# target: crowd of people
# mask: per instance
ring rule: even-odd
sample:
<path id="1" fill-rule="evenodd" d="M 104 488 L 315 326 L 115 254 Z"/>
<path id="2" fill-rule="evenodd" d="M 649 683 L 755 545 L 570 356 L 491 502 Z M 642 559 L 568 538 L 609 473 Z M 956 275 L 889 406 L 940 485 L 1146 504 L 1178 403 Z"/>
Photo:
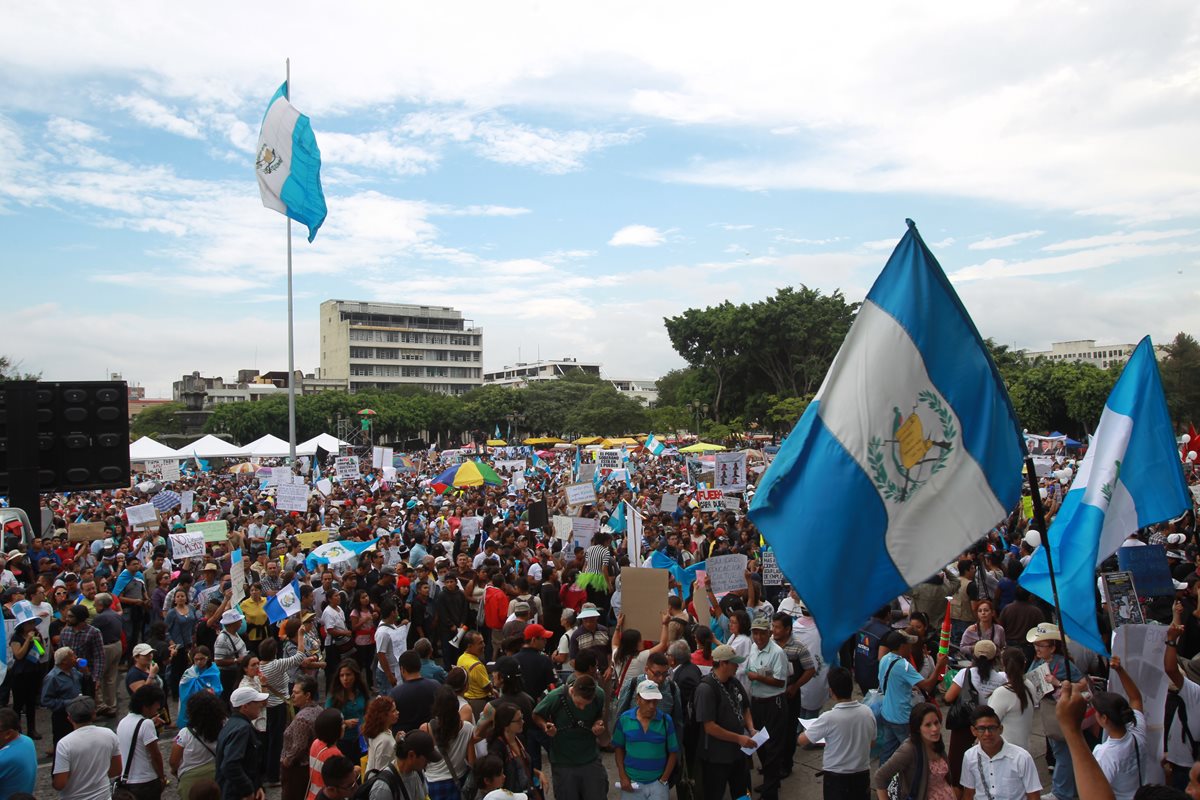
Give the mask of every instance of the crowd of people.
<path id="1" fill-rule="evenodd" d="M 1015 582 L 1042 538 L 1019 508 L 960 559 L 875 614 L 831 664 L 822 658 L 820 634 L 801 597 L 763 572 L 767 549 L 746 514 L 754 483 L 739 495 L 741 507 L 702 512 L 684 459 L 629 453 L 620 479 L 599 480 L 596 501 L 571 507 L 566 490 L 580 467 L 570 451 L 530 459 L 526 469 L 499 469 L 501 484 L 439 489 L 431 481 L 445 466 L 433 451 L 411 455 L 412 469 L 381 474 L 364 463 L 357 479 L 337 478 L 332 462 L 295 465 L 297 478 L 312 487 L 307 511 L 277 511 L 274 485 L 253 474 L 190 471 L 169 487 L 192 498 L 192 507 L 169 506 L 152 525 L 130 526 L 126 511 L 167 488 L 152 474 L 127 490 L 47 495 L 55 532 L 0 555 L 9 666 L 0 695 L 0 798 L 33 791 L 38 759 L 49 763 L 53 786 L 65 798 L 160 798 L 170 784 L 182 799 L 261 798 L 276 788 L 284 800 L 465 800 L 547 796 L 562 800 L 701 798 L 781 797 L 800 748 L 820 749 L 825 798 L 1048 798 L 1038 774 L 1042 760 L 1057 800 L 1200 796 L 1200 615 L 1194 514 L 1132 534 L 1130 541 L 1167 544 L 1179 593 L 1146 607 L 1167 632 L 1163 670 L 1172 687 L 1166 709 L 1165 786 L 1151 785 L 1153 746 L 1139 686 L 1117 658 L 1107 659 L 1063 638 L 1048 607 Z M 670 585 L 653 630 L 635 630 L 621 607 L 621 574 L 632 565 L 666 568 Z M 177 558 L 172 538 L 192 522 L 227 521 L 228 538 L 208 543 L 203 557 Z M 717 593 L 695 568 L 709 558 L 746 555 L 745 587 Z M 561 516 L 597 519 L 599 532 L 583 543 L 548 523 Z M 348 558 L 313 558 L 320 539 L 371 546 Z M 67 529 L 89 521 L 103 524 L 102 537 L 74 542 Z M 1046 739 L 1044 753 L 1031 746 L 1036 722 Z M 938 646 L 946 618 L 951 647 Z M 631 528 L 621 502 L 642 521 Z M 297 602 L 278 613 L 290 591 Z"/>

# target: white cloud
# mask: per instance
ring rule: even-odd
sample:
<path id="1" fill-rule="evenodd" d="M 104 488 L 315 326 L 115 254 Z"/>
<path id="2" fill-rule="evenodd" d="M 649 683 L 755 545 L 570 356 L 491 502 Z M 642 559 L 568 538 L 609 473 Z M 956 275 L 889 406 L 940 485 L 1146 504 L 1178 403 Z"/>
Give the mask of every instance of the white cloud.
<path id="1" fill-rule="evenodd" d="M 632 224 L 624 227 L 615 232 L 608 242 L 609 246 L 623 246 L 656 247 L 665 243 L 666 239 L 665 233 L 654 227 L 638 224 Z"/>
<path id="2" fill-rule="evenodd" d="M 776 241 L 783 243 L 802 245 L 816 245 L 821 246 L 830 244 L 845 240 L 846 237 L 840 236 L 818 239 L 786 236 L 782 234 L 775 237 Z M 863 245 L 869 247 L 874 244 L 879 244 L 874 242 Z"/>
<path id="3" fill-rule="evenodd" d="M 107 139 L 100 130 L 86 123 L 76 120 L 56 116 L 47 121 L 47 130 L 53 136 L 63 139 L 68 139 L 80 142 L 87 142 Z"/>
<path id="4" fill-rule="evenodd" d="M 717 227 L 723 230 L 730 231 L 741 231 L 753 229 L 755 226 L 752 224 L 713 223 L 711 227 Z"/>
<path id="5" fill-rule="evenodd" d="M 1082 249 L 1117 244 L 1150 242 L 1193 235 L 1199 231 L 1195 229 L 1175 229 L 1162 231 L 1149 230 L 1128 232 L 1119 232 L 1060 242 L 1045 246 L 1041 250 L 1048 251 L 1056 251 Z"/>
<path id="6" fill-rule="evenodd" d="M 322 150 L 322 161 L 334 166 L 362 168 L 371 172 L 384 172 L 395 175 L 407 175 L 420 174 L 437 165 L 439 159 L 436 154 L 423 148 L 393 141 L 386 132 L 378 131 L 356 134 L 321 131 L 317 140 Z"/>
<path id="7" fill-rule="evenodd" d="M 1032 230 L 998 237 L 989 237 L 968 244 L 968 250 L 988 250 L 1009 247 L 1031 238 L 1035 238 L 1044 235 L 1045 231 L 1039 230 Z"/>
<path id="8" fill-rule="evenodd" d="M 203 134 L 197 123 L 179 116 L 171 109 L 154 99 L 141 95 L 123 95 L 115 98 L 115 102 L 118 107 L 129 111 L 136 120 L 148 126 L 190 139 L 203 139 Z"/>
<path id="9" fill-rule="evenodd" d="M 894 239 L 887 239 L 868 241 L 862 243 L 862 247 L 868 250 L 877 251 L 881 251 L 894 249 L 899 242 L 899 238 Z"/>
<path id="10" fill-rule="evenodd" d="M 947 237 L 937 242 L 929 243 L 929 247 L 936 249 L 941 249 L 948 248 L 953 245 L 957 240 L 953 237 Z"/>
<path id="11" fill-rule="evenodd" d="M 953 272 L 950 276 L 951 280 L 958 282 L 1058 274 L 1096 269 L 1152 256 L 1161 256 L 1200 252 L 1200 245 L 1185 245 L 1177 243 L 1152 245 L 1132 244 L 1115 245 L 1078 251 L 1067 254 L 1021 261 L 1009 262 L 1002 259 L 991 259 L 980 264 L 968 266 Z"/>

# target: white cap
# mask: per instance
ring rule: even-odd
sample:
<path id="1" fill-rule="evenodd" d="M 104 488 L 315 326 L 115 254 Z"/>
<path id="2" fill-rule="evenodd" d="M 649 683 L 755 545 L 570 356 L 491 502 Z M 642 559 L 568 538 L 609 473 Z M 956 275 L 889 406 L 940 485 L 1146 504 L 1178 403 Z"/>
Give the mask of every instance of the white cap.
<path id="1" fill-rule="evenodd" d="M 269 695 L 265 692 L 259 692 L 249 687 L 239 687 L 232 692 L 230 703 L 234 708 L 238 708 L 248 703 L 266 701 Z"/>
<path id="2" fill-rule="evenodd" d="M 239 623 L 243 620 L 243 615 L 235 609 L 231 609 L 224 612 L 220 620 L 221 626 Z"/>
<path id="3" fill-rule="evenodd" d="M 640 698 L 652 700 L 661 700 L 663 697 L 659 686 L 650 680 L 644 680 L 638 686 L 637 693 Z"/>
<path id="4" fill-rule="evenodd" d="M 133 648 L 132 653 L 133 656 L 152 655 L 154 651 L 152 646 L 146 643 L 139 643 Z"/>
<path id="5" fill-rule="evenodd" d="M 1171 533 L 1166 538 L 1167 543 L 1173 545 L 1185 544 L 1186 538 L 1185 534 L 1179 533 Z"/>

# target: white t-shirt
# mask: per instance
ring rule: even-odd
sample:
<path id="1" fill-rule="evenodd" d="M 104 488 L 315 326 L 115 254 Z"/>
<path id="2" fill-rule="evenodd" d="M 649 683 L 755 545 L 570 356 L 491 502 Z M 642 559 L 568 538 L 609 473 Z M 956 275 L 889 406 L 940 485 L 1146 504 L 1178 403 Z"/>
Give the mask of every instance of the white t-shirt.
<path id="1" fill-rule="evenodd" d="M 190 728 L 184 728 L 177 733 L 173 743 L 182 747 L 182 756 L 177 773 L 181 776 L 192 770 L 213 762 L 215 758 L 216 742 L 206 742 L 199 737 L 193 734 Z"/>
<path id="2" fill-rule="evenodd" d="M 1023 712 L 1021 708 L 1020 698 L 1006 685 L 997 688 L 991 695 L 988 704 L 996 713 L 1004 728 L 1003 739 L 1029 751 L 1032 724 L 1036 699 L 1028 699 Z M 1034 693 L 1030 688 L 1030 698 Z"/>
<path id="3" fill-rule="evenodd" d="M 377 628 L 375 634 L 375 644 L 377 653 L 385 653 L 393 676 L 397 681 L 401 680 L 398 664 L 398 658 L 407 648 L 407 639 L 409 626 L 407 623 L 399 626 L 389 626 L 381 623 Z"/>
<path id="4" fill-rule="evenodd" d="M 514 793 L 505 789 L 496 789 L 484 796 L 483 800 L 527 800 L 527 795 L 524 793 Z"/>
<path id="5" fill-rule="evenodd" d="M 145 718 L 138 714 L 130 713 L 119 722 L 117 732 L 122 758 L 122 775 L 128 765 L 128 783 L 135 784 L 157 780 L 158 774 L 151 763 L 150 756 L 146 750 L 147 745 L 157 746 L 158 736 L 153 720 Z M 136 745 L 132 742 L 136 726 L 143 720 Z"/>
<path id="6" fill-rule="evenodd" d="M 979 695 L 979 705 L 986 705 L 993 691 L 1006 683 L 1007 679 L 1006 673 L 995 670 L 991 671 L 986 682 L 982 679 L 977 667 L 970 667 L 970 673 L 972 686 Z M 960 670 L 952 682 L 965 692 L 965 676 L 968 670 Z"/>
<path id="7" fill-rule="evenodd" d="M 321 622 L 326 632 L 324 643 L 326 646 L 333 644 L 333 637 L 328 632 L 334 629 L 349 630 L 349 625 L 347 619 L 340 606 L 336 608 L 327 605 L 321 613 Z"/>
<path id="8" fill-rule="evenodd" d="M 1167 738 L 1167 760 L 1171 763 L 1189 770 L 1193 761 L 1191 751 L 1191 746 L 1184 736 L 1184 726 L 1177 715 L 1171 723 Z M 1185 676 L 1183 684 L 1179 691 L 1179 698 L 1185 706 L 1190 731 L 1194 740 L 1200 741 L 1200 686 Z"/>
<path id="9" fill-rule="evenodd" d="M 117 734 L 110 729 L 93 725 L 87 725 L 68 734 L 56 746 L 54 762 L 52 768 L 54 774 L 71 773 L 66 785 L 60 793 L 60 800 L 110 800 L 112 792 L 108 771 L 113 757 L 121 755 Z"/>
<path id="10" fill-rule="evenodd" d="M 1148 759 L 1152 754 L 1147 746 L 1145 733 L 1146 729 L 1146 719 L 1142 711 L 1134 710 L 1135 722 L 1120 739 L 1107 739 L 1093 748 L 1093 754 L 1110 784 L 1116 800 L 1131 800 L 1138 789 L 1146 781 Z"/>

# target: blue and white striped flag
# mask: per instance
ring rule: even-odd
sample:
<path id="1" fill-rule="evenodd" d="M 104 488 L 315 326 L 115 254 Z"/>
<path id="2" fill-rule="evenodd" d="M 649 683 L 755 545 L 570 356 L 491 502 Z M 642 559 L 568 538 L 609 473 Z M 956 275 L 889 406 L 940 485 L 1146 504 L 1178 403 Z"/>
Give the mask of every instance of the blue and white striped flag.
<path id="1" fill-rule="evenodd" d="M 308 117 L 298 112 L 288 101 L 288 85 L 285 81 L 271 99 L 261 127 L 255 167 L 263 204 L 308 227 L 308 242 L 312 241 L 328 213 L 320 181 L 321 155 Z"/>
<path id="2" fill-rule="evenodd" d="M 151 499 L 151 504 L 161 513 L 165 514 L 173 508 L 181 505 L 182 499 L 178 493 L 168 490 L 162 490 L 155 494 Z"/>
<path id="3" fill-rule="evenodd" d="M 665 444 L 660 441 L 651 433 L 646 440 L 644 447 L 652 456 L 659 456 L 665 451 Z"/>
<path id="4" fill-rule="evenodd" d="M 265 604 L 264 609 L 271 624 L 276 624 L 296 613 L 300 609 L 299 588 L 299 583 L 295 579 L 283 587 L 273 596 L 268 598 Z"/>
<path id="5" fill-rule="evenodd" d="M 542 471 L 548 474 L 551 471 L 549 465 L 535 453 L 532 456 L 532 465 L 533 469 Z"/>
<path id="6" fill-rule="evenodd" d="M 875 610 L 936 572 L 1002 520 L 1020 497 L 1023 440 L 1004 385 L 973 324 L 934 257 L 910 220 L 909 228 L 867 296 L 820 389 L 761 480 L 748 512 L 776 553 L 777 563 L 815 617 L 828 660 Z M 838 531 L 829 530 L 828 519 L 839 519 Z"/>
<path id="7" fill-rule="evenodd" d="M 344 541 L 328 542 L 317 547 L 305 558 L 305 565 L 309 572 L 315 571 L 317 564 L 336 564 L 356 559 L 361 553 L 374 548 L 378 542 L 378 538 L 365 542 L 361 542 L 348 540 Z"/>
<path id="8" fill-rule="evenodd" d="M 1151 342 L 1148 336 L 1139 343 L 1106 401 L 1094 438 L 1067 495 L 1046 536 L 1046 546 L 1051 547 L 1065 634 L 1097 652 L 1107 653 L 1106 643 L 1101 636 L 1095 618 L 1095 571 L 1135 530 L 1175 517 L 1192 506 L 1187 488 Z M 1031 592 L 1053 601 L 1045 548 L 1037 548 L 1018 583 Z"/>

